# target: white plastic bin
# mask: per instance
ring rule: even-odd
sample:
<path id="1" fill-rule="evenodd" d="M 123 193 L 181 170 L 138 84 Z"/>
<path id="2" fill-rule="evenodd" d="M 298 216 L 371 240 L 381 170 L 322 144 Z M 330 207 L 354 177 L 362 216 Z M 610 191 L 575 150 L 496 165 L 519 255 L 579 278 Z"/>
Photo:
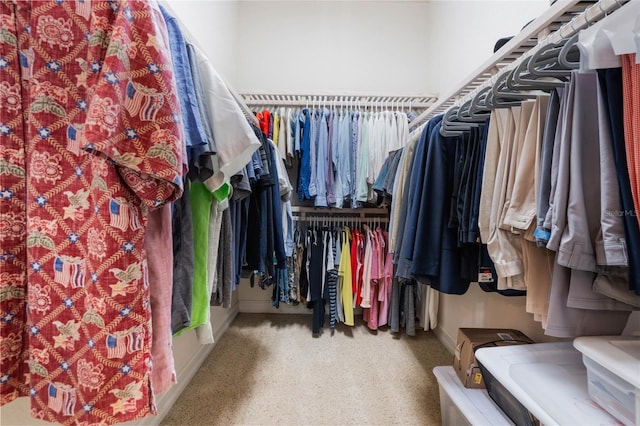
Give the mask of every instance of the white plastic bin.
<path id="1" fill-rule="evenodd" d="M 640 339 L 620 336 L 599 336 L 597 337 L 581 337 L 574 340 L 574 345 L 583 355 L 583 362 L 587 369 L 589 395 L 595 402 L 621 422 L 628 426 L 635 425 L 640 425 Z"/>
<path id="2" fill-rule="evenodd" d="M 619 423 L 612 415 L 598 405 L 589 397 L 587 389 L 587 370 L 582 361 L 582 354 L 569 342 L 554 342 L 478 349 L 475 354 L 477 359 L 505 389 L 510 394 L 521 404 L 544 426 L 567 426 L 571 425 L 610 426 Z"/>
<path id="3" fill-rule="evenodd" d="M 432 370 L 438 381 L 441 411 L 441 419 L 443 425 L 514 425 L 495 403 L 491 399 L 485 389 L 468 389 L 463 386 L 454 369 L 450 366 L 438 366 Z"/>

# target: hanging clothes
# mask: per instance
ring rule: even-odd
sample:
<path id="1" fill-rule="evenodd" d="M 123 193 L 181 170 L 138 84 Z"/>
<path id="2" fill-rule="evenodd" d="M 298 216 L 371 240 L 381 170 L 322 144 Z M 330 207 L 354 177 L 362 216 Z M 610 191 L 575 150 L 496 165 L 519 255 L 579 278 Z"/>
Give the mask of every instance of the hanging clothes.
<path id="1" fill-rule="evenodd" d="M 628 134 L 632 121 L 624 115 L 635 108 L 632 95 L 624 96 L 624 58 L 619 59 L 622 68 L 570 73 L 564 86 L 506 108 L 495 108 L 486 123 L 477 123 L 453 137 L 441 135 L 442 117 L 435 117 L 426 124 L 419 138 L 414 136 L 413 158 L 400 159 L 391 201 L 391 229 L 397 273 L 391 286 L 390 329 L 395 332 L 405 323 L 409 334 L 413 305 L 408 299 L 423 294 L 413 289 L 417 280 L 447 293 L 464 293 L 471 281 L 478 281 L 482 289 L 506 295 L 527 295 L 526 310 L 541 322 L 546 334 L 559 337 L 594 334 L 619 334 L 626 325 L 631 311 L 638 309 L 640 298 L 635 294 L 637 273 L 637 225 L 634 206 L 631 164 L 626 154 L 632 151 L 634 136 Z M 426 328 L 430 300 L 421 303 Z M 387 176 L 393 160 L 391 155 L 380 173 Z M 381 194 L 385 176 L 374 186 Z M 627 86 L 632 86 L 633 71 L 627 74 Z M 412 146 L 411 140 L 404 149 L 408 154 Z M 435 206 L 445 206 L 441 214 Z"/>
<path id="2" fill-rule="evenodd" d="M 378 231 L 382 239 L 382 258 L 383 256 L 382 270 L 380 284 L 378 295 L 378 300 L 380 303 L 378 325 L 379 327 L 387 325 L 389 320 L 389 308 L 391 300 L 393 269 L 393 253 L 389 252 L 388 232 L 383 231 L 378 227 Z"/>
<path id="3" fill-rule="evenodd" d="M 182 160 L 181 131 L 173 117 L 180 111 L 167 44 L 166 28 L 160 12 L 152 3 L 121 1 L 118 8 L 49 2 L 0 2 L 4 65 L 0 69 L 0 82 L 18 97 L 0 102 L 0 162 L 8 167 L 9 173 L 0 174 L 2 217 L 10 226 L 2 228 L 0 266 L 3 290 L 10 290 L 11 298 L 1 300 L 0 313 L 3 319 L 2 389 L 2 404 L 29 394 L 34 414 L 64 424 L 80 422 L 115 423 L 141 418 L 155 411 L 151 378 L 151 320 L 148 265 L 143 245 L 149 211 L 174 200 L 182 194 Z"/>
<path id="4" fill-rule="evenodd" d="M 352 287 L 352 279 L 350 253 L 350 229 L 346 226 L 342 231 L 341 236 L 342 246 L 341 253 L 342 255 L 338 270 L 340 295 L 340 303 L 344 311 L 344 323 L 349 326 L 354 326 L 354 317 L 352 301 L 353 300 Z"/>
<path id="5" fill-rule="evenodd" d="M 568 279 L 560 280 L 554 276 L 550 295 L 548 320 L 546 332 L 558 336 L 582 335 L 593 332 L 622 331 L 632 308 L 593 292 L 592 288 L 596 275 L 595 239 L 602 222 L 598 209 L 596 215 L 590 206 L 600 205 L 601 177 L 599 146 L 597 86 L 597 77 L 595 73 L 581 74 L 574 73 L 565 94 L 567 98 L 565 120 L 578 124 L 583 127 L 572 126 L 573 133 L 569 133 L 569 126 L 565 126 L 564 138 L 560 141 L 559 180 L 554 200 L 554 206 L 558 206 L 555 217 L 566 217 L 561 209 L 578 209 L 578 216 L 565 221 L 557 221 L 553 223 L 550 240 L 547 246 L 557 251 L 555 272 Z M 593 189 L 588 194 L 581 191 L 584 184 Z M 610 327 L 604 330 L 600 327 L 605 323 Z M 604 144 L 610 148 L 609 136 Z M 618 193 L 617 187 L 611 192 Z"/>
<path id="6" fill-rule="evenodd" d="M 405 207 L 401 211 L 407 212 L 403 217 L 407 218 L 402 223 L 402 236 L 398 235 L 398 239 L 399 247 L 396 247 L 396 262 L 398 266 L 396 275 L 401 278 L 411 278 L 410 272 L 411 264 L 413 260 L 413 254 L 416 235 L 416 228 L 418 223 L 419 203 L 422 192 L 421 182 L 420 181 L 424 175 L 426 159 L 426 150 L 428 141 L 433 130 L 442 118 L 442 116 L 435 116 L 427 125 L 422 132 L 414 152 L 414 158 L 411 164 L 411 168 L 410 177 L 406 184 L 402 202 Z"/>
<path id="7" fill-rule="evenodd" d="M 330 319 L 329 326 L 330 330 L 334 330 L 339 320 L 338 307 L 338 274 L 339 262 L 336 257 L 337 250 L 336 247 L 339 243 L 337 242 L 333 231 L 328 231 L 326 234 L 325 244 L 327 256 L 326 257 L 326 274 L 324 299 L 329 301 L 329 315 Z"/>
<path id="8" fill-rule="evenodd" d="M 147 259 L 147 264 L 149 277 L 150 303 L 152 318 L 152 338 L 151 353 L 154 364 L 152 371 L 152 381 L 156 392 L 161 393 L 167 390 L 177 380 L 174 363 L 171 328 L 172 310 L 173 268 L 174 260 L 173 256 L 171 206 L 167 204 L 149 213 L 148 224 L 148 230 L 145 236 L 145 250 L 154 254 Z"/>
<path id="9" fill-rule="evenodd" d="M 372 188 L 388 153 L 402 148 L 408 141 L 408 117 L 406 113 L 398 111 L 367 112 L 349 109 L 332 109 L 324 107 L 308 107 L 296 112 L 291 109 L 278 108 L 272 111 L 264 109 L 255 113 L 260 123 L 261 130 L 269 138 L 271 130 L 279 153 L 289 168 L 295 155 L 298 159 L 298 173 L 297 191 L 299 201 L 313 200 L 316 207 L 357 208 L 365 204 L 375 204 L 376 196 Z"/>
<path id="10" fill-rule="evenodd" d="M 198 170 L 197 174 L 205 181 L 213 172 L 213 167 L 210 158 L 203 158 L 216 152 L 215 144 L 211 135 L 211 130 L 205 115 L 208 111 L 201 109 L 206 108 L 202 103 L 202 92 L 196 89 L 195 85 L 200 85 L 199 71 L 193 56 L 194 52 L 189 48 L 181 30 L 179 22 L 163 7 L 159 6 L 167 27 L 173 69 L 176 76 L 176 85 L 179 95 L 187 156 L 193 170 Z M 192 170 L 192 176 L 196 175 Z"/>
<path id="11" fill-rule="evenodd" d="M 193 294 L 194 255 L 194 244 L 193 223 L 190 196 L 190 183 L 185 175 L 183 182 L 184 188 L 182 196 L 172 203 L 172 209 L 171 216 L 172 220 L 173 258 L 173 279 L 171 315 L 171 334 L 176 334 L 191 324 L 191 318 Z"/>
<path id="12" fill-rule="evenodd" d="M 629 212 L 633 210 L 633 200 L 628 169 L 624 130 L 623 85 L 622 68 L 617 68 L 598 70 L 598 76 L 602 94 L 606 101 L 606 114 L 609 124 L 613 150 L 613 157 L 620 194 L 620 205 L 619 210 L 623 212 Z M 623 227 L 628 255 L 629 281 L 628 286 L 623 286 L 621 291 L 605 290 L 596 285 L 596 291 L 600 292 L 623 302 L 629 299 L 627 288 L 632 290 L 636 295 L 640 293 L 640 248 L 640 228 L 634 219 L 633 215 L 623 214 L 621 218 Z"/>
<path id="13" fill-rule="evenodd" d="M 324 314 L 329 313 L 329 330 L 334 331 L 340 322 L 350 327 L 356 324 L 355 315 L 357 308 L 362 308 L 363 318 L 369 328 L 376 330 L 390 323 L 392 315 L 393 254 L 388 251 L 388 232 L 378 225 L 374 230 L 367 224 L 361 224 L 361 229 L 354 227 L 337 225 L 338 221 L 325 222 L 315 219 L 308 223 L 296 220 L 294 235 L 294 251 L 296 259 L 288 286 L 296 288 L 297 299 L 291 298 L 286 303 L 302 303 L 312 310 L 312 332 L 316 334 L 321 332 L 324 326 Z M 409 308 L 408 303 L 419 303 L 421 299 L 409 291 L 402 293 L 402 307 L 398 312 L 403 314 L 409 309 L 416 313 L 416 307 Z M 409 328 L 415 328 L 415 321 L 409 320 Z M 351 225 L 359 222 L 351 220 Z M 432 313 L 434 308 L 431 303 Z"/>
<path id="14" fill-rule="evenodd" d="M 625 202 L 629 207 L 623 209 L 623 216 L 636 220 L 638 226 L 640 226 L 640 174 L 640 148 L 638 148 L 640 137 L 640 129 L 637 120 L 640 115 L 640 98 L 637 93 L 640 86 L 640 67 L 636 62 L 636 54 L 622 55 L 622 80 L 623 86 L 622 99 L 625 100 L 623 106 L 624 134 L 626 156 L 631 195 L 633 202 L 633 210 L 630 202 Z M 633 274 L 630 285 L 637 295 L 640 295 L 640 259 L 640 244 L 637 239 L 632 242 Z M 636 224 L 628 223 L 629 233 L 628 239 L 638 234 Z"/>
<path id="15" fill-rule="evenodd" d="M 415 132 L 405 148 L 403 149 L 393 185 L 393 195 L 389 220 L 390 224 L 389 237 L 389 249 L 394 255 L 394 263 L 397 263 L 399 252 L 397 241 L 399 234 L 401 239 L 404 232 L 403 226 L 405 222 L 399 219 L 406 217 L 406 211 L 408 199 L 405 195 L 405 189 L 409 190 L 410 178 L 409 173 L 412 168 L 415 148 L 421 136 L 421 132 Z"/>
<path id="16" fill-rule="evenodd" d="M 361 306 L 362 302 L 362 284 L 363 280 L 364 258 L 365 248 L 364 237 L 361 231 L 357 229 L 353 229 L 351 233 L 352 238 L 351 243 L 351 259 L 352 281 L 353 303 L 353 307 Z"/>

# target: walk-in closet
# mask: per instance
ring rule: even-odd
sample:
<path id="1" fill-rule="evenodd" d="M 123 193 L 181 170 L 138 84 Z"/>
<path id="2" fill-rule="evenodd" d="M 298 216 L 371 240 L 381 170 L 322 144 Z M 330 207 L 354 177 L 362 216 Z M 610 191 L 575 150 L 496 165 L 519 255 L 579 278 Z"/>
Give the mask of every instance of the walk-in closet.
<path id="1" fill-rule="evenodd" d="M 0 424 L 5 425 L 365 425 L 572 425 L 640 423 L 640 49 L 640 0 L 0 0 Z"/>

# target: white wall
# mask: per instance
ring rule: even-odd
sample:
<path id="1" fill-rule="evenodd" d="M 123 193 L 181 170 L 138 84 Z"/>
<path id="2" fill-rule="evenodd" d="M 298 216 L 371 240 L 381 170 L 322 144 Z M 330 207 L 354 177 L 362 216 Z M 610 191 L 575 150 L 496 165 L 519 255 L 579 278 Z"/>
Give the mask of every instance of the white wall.
<path id="1" fill-rule="evenodd" d="M 419 53 L 426 49 L 427 31 L 429 24 L 428 3 L 420 1 L 407 2 L 399 1 L 241 1 L 239 5 L 239 53 L 237 89 L 241 91 L 265 91 L 287 93 L 302 92 L 348 94 L 427 94 L 428 80 L 425 76 L 430 60 L 427 56 Z"/>
<path id="2" fill-rule="evenodd" d="M 472 283 L 467 293 L 463 295 L 453 295 L 441 294 L 439 302 L 438 326 L 435 331 L 440 341 L 452 352 L 455 347 L 458 328 L 468 327 L 473 328 L 479 327 L 488 328 L 507 328 L 520 330 L 536 342 L 556 341 L 557 339 L 545 336 L 540 323 L 533 321 L 532 315 L 525 312 L 525 297 L 507 297 L 494 293 L 485 293 L 477 284 Z"/>
<path id="3" fill-rule="evenodd" d="M 517 33 L 524 24 L 539 15 L 549 4 L 548 0 L 512 1 L 450 1 L 239 1 L 238 25 L 238 57 L 236 89 L 240 91 L 261 91 L 287 93 L 338 93 L 407 95 L 444 94 L 491 55 L 497 38 Z"/>
<path id="4" fill-rule="evenodd" d="M 237 41 L 238 25 L 238 2 L 234 0 L 161 0 L 161 4 L 166 4 L 185 25 L 186 31 L 193 35 L 197 45 L 202 48 L 214 67 L 233 88 L 236 84 L 238 49 Z"/>
<path id="5" fill-rule="evenodd" d="M 549 0 L 468 0 L 464 1 L 452 0 L 429 1 L 429 18 L 430 24 L 427 29 L 428 53 L 431 59 L 427 77 L 427 90 L 436 91 L 445 96 L 453 90 L 456 84 L 468 76 L 480 65 L 492 55 L 495 44 L 498 39 L 517 34 L 525 24 L 539 16 L 549 5 Z"/>

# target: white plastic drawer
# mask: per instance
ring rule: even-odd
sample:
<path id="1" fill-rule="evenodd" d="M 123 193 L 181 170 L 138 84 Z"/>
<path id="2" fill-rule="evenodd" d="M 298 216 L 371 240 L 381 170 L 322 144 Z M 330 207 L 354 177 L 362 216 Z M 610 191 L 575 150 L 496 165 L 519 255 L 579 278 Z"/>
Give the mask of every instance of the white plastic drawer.
<path id="1" fill-rule="evenodd" d="M 583 354 L 583 361 L 587 369 L 588 385 L 589 396 L 599 405 L 623 423 L 629 426 L 640 424 L 640 411 L 639 413 L 640 397 L 639 389 L 627 382 L 587 356 Z"/>
<path id="2" fill-rule="evenodd" d="M 446 426 L 452 425 L 459 426 L 472 425 L 483 426 L 490 425 L 494 426 L 505 425 L 514 425 L 502 411 L 491 399 L 485 389 L 469 389 L 464 387 L 453 368 L 449 366 L 438 366 L 432 370 L 438 381 L 439 388 L 442 424 Z"/>

